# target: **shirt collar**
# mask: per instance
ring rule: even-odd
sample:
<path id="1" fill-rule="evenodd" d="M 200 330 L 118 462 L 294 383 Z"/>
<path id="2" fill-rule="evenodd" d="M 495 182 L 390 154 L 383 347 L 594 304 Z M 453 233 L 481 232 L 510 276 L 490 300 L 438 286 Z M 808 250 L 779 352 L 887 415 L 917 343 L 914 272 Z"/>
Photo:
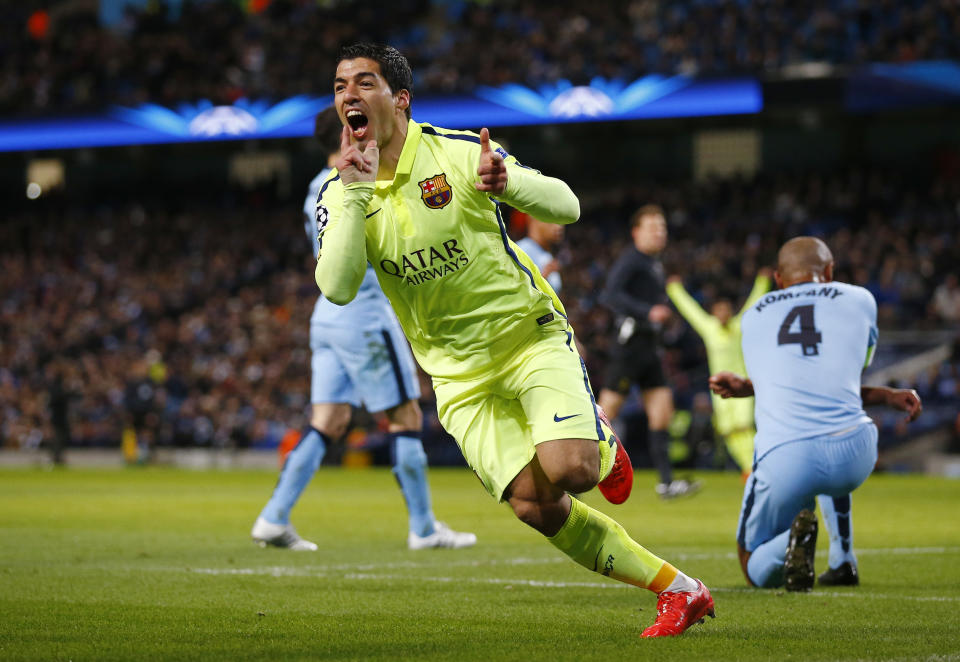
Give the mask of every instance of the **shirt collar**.
<path id="1" fill-rule="evenodd" d="M 411 173 L 415 156 L 421 137 L 422 131 L 419 124 L 410 119 L 408 121 L 407 132 L 403 148 L 396 167 L 395 176 L 402 175 L 408 175 Z"/>

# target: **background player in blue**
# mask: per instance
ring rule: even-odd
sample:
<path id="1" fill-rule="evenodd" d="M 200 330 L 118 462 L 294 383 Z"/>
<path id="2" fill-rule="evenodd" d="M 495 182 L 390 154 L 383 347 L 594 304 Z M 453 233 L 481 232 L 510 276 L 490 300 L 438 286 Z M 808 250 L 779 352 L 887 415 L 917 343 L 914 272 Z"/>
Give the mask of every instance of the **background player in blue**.
<path id="1" fill-rule="evenodd" d="M 546 223 L 528 215 L 527 219 L 526 236 L 518 241 L 517 245 L 530 257 L 540 270 L 542 275 L 559 295 L 562 288 L 562 281 L 559 269 L 559 264 L 552 252 L 563 238 L 564 234 L 564 226 L 552 223 Z"/>
<path id="2" fill-rule="evenodd" d="M 764 296 L 744 314 L 742 347 L 749 379 L 724 371 L 709 378 L 712 390 L 723 397 L 755 396 L 756 435 L 754 469 L 747 482 L 738 525 L 738 550 L 743 571 L 751 585 L 801 591 L 812 589 L 817 526 L 813 500 L 820 494 L 837 506 L 824 516 L 835 518 L 845 507 L 849 518 L 850 493 L 867 479 L 877 460 L 877 429 L 862 407 L 880 403 L 907 413 L 913 421 L 922 410 L 919 398 L 914 390 L 860 386 L 861 371 L 870 362 L 877 341 L 876 302 L 867 289 L 833 281 L 833 258 L 827 246 L 817 238 L 799 236 L 787 242 L 779 252 L 775 279 L 779 289 Z M 842 543 L 839 535 L 831 539 L 831 561 L 839 559 L 855 567 L 849 528 L 848 555 L 833 547 Z M 840 531 L 836 519 L 827 527 Z"/>
<path id="3" fill-rule="evenodd" d="M 384 412 L 388 419 L 393 470 L 405 499 L 409 516 L 408 548 L 412 549 L 469 547 L 476 543 L 476 535 L 455 531 L 434 519 L 426 473 L 426 457 L 421 443 L 422 415 L 417 399 L 420 395 L 416 366 L 397 319 L 376 280 L 373 270 L 369 268 L 355 300 L 341 307 L 319 296 L 311 318 L 310 342 L 312 351 L 311 422 L 285 462 L 273 495 L 252 527 L 251 536 L 263 546 L 269 544 L 301 551 L 315 551 L 318 545 L 299 537 L 289 519 L 290 512 L 323 459 L 327 443 L 341 439 L 347 431 L 353 408 L 363 404 L 369 412 Z M 339 152 L 341 123 L 332 106 L 316 116 L 315 133 L 329 155 L 327 167 L 312 180 L 304 203 L 305 227 L 316 257 L 319 247 L 315 216 L 319 190 L 324 186 Z"/>

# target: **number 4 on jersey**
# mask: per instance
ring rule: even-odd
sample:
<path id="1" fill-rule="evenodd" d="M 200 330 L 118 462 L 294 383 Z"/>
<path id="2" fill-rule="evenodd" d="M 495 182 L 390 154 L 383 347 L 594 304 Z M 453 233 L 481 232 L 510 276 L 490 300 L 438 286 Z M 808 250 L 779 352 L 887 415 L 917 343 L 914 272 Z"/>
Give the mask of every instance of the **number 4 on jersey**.
<path id="1" fill-rule="evenodd" d="M 818 346 L 822 339 L 822 335 L 816 328 L 814 318 L 814 304 L 796 306 L 791 309 L 782 322 L 777 338 L 778 345 L 793 344 L 801 344 L 803 356 L 817 356 L 819 352 Z M 791 331 L 794 323 L 798 321 L 799 331 Z"/>

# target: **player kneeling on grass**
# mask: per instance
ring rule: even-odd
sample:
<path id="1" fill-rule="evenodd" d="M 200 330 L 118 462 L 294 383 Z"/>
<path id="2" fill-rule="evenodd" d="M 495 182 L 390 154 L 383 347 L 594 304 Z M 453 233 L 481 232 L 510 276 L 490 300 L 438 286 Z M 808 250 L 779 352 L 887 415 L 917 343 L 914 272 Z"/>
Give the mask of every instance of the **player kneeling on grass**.
<path id="1" fill-rule="evenodd" d="M 676 635 L 715 610 L 707 588 L 643 548 L 615 521 L 568 494 L 581 494 L 597 485 L 608 500 L 620 504 L 629 496 L 634 475 L 626 452 L 598 409 L 561 302 L 529 257 L 508 238 L 500 207 L 502 201 L 545 222 L 568 224 L 579 218 L 579 202 L 566 184 L 522 166 L 482 129 L 480 134 L 442 129 L 410 120 L 412 74 L 405 58 L 393 48 L 362 43 L 342 50 L 334 82 L 335 105 L 344 126 L 337 170 L 321 189 L 317 204 L 320 250 L 316 270 L 316 283 L 329 300 L 343 305 L 355 297 L 369 262 L 395 311 L 420 365 L 432 376 L 440 419 L 491 496 L 508 502 L 518 518 L 546 536 L 549 542 L 589 570 L 659 593 L 658 617 L 642 636 Z"/>
<path id="2" fill-rule="evenodd" d="M 911 422 L 921 413 L 921 401 L 914 390 L 860 386 L 861 371 L 870 363 L 878 337 L 875 300 L 867 289 L 833 281 L 833 257 L 825 243 L 813 237 L 797 237 L 787 242 L 780 250 L 775 280 L 779 289 L 762 297 L 747 310 L 742 319 L 742 347 L 749 379 L 726 371 L 711 376 L 710 388 L 723 398 L 755 396 L 756 432 L 753 472 L 747 480 L 739 519 L 737 542 L 742 569 L 750 584 L 761 587 L 785 586 L 788 591 L 807 591 L 813 587 L 817 520 L 814 510 L 817 494 L 831 533 L 830 569 L 819 577 L 821 585 L 858 584 L 850 521 L 850 493 L 867 479 L 877 461 L 877 429 L 862 407 L 879 403 L 907 413 Z"/>

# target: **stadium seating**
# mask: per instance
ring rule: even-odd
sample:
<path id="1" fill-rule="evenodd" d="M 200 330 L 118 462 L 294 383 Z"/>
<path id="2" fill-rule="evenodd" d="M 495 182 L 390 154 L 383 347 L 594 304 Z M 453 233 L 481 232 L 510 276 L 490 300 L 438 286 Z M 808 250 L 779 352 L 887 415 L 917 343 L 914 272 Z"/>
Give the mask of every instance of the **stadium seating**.
<path id="1" fill-rule="evenodd" d="M 151 432 L 157 444 L 226 447 L 276 443 L 288 427 L 303 424 L 309 388 L 307 324 L 316 292 L 298 207 L 267 208 L 245 201 L 155 200 L 113 209 L 99 205 L 63 214 L 55 201 L 46 213 L 22 213 L 0 224 L 0 424 L 0 446 L 31 447 L 52 435 L 47 395 L 52 371 L 37 368 L 62 363 L 65 384 L 72 392 L 73 444 L 116 445 L 127 423 L 123 395 L 138 362 L 147 361 L 149 377 L 158 387 L 153 406 L 159 415 Z M 817 172 L 795 177 L 716 180 L 695 186 L 688 183 L 658 186 L 655 193 L 640 185 L 591 199 L 618 202 L 587 207 L 558 253 L 564 280 L 563 297 L 595 380 L 603 374 L 610 316 L 596 301 L 607 269 L 627 238 L 623 221 L 633 207 L 653 195 L 667 207 L 672 236 L 665 258 L 667 272 L 683 274 L 692 293 L 706 304 L 720 292 L 745 297 L 757 267 L 772 264 L 782 239 L 800 233 L 823 232 L 837 257 L 837 278 L 869 287 L 880 302 L 881 330 L 955 328 L 957 309 L 933 304 L 936 288 L 949 287 L 960 253 L 954 237 L 960 189 L 955 178 L 913 179 L 906 172 L 852 171 L 830 175 Z M 667 328 L 667 364 L 681 407 L 705 390 L 703 345 L 678 317 Z M 931 404 L 955 398 L 960 366 L 955 355 L 937 368 L 908 378 Z M 879 421 L 895 441 L 905 434 L 889 416 Z M 910 347 L 877 358 L 880 367 L 897 361 Z M 921 427 L 925 430 L 947 422 L 932 414 Z M 424 389 L 429 419 L 431 391 Z M 434 438 L 442 431 L 428 424 Z"/>

